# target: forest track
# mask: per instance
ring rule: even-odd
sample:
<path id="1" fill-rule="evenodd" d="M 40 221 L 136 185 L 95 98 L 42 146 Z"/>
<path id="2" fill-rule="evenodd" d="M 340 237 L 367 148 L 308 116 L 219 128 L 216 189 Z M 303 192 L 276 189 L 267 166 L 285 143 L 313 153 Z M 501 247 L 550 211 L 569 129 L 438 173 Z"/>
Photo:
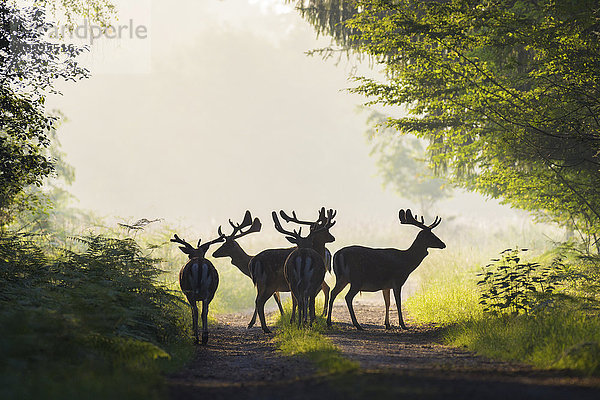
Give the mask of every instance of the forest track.
<path id="1" fill-rule="evenodd" d="M 208 346 L 198 346 L 194 360 L 184 369 L 166 378 L 171 399 L 283 399 L 287 400 L 387 398 L 450 399 L 600 399 L 600 378 L 577 376 L 566 371 L 545 371 L 518 364 L 493 361 L 464 350 L 440 345 L 441 328 L 431 325 L 417 325 L 408 321 L 409 330 L 384 330 L 383 325 L 383 306 L 371 300 L 356 298 L 355 303 L 356 315 L 366 331 L 358 331 L 351 326 L 346 305 L 341 302 L 334 308 L 333 316 L 337 329 L 327 334 L 346 357 L 360 364 L 360 371 L 341 375 L 320 374 L 309 361 L 300 357 L 289 357 L 277 352 L 270 335 L 266 335 L 258 328 L 246 329 L 250 314 L 230 314 L 216 316 L 220 324 L 211 327 Z M 397 320 L 395 309 L 391 321 Z"/>

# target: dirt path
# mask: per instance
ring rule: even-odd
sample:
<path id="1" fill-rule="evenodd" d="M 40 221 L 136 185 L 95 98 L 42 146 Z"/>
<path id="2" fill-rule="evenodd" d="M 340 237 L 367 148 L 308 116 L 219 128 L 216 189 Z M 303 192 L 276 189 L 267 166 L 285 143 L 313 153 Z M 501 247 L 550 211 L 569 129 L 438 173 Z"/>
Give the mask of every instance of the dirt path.
<path id="1" fill-rule="evenodd" d="M 347 357 L 360 363 L 360 372 L 344 375 L 324 375 L 317 372 L 310 362 L 298 357 L 287 357 L 277 353 L 269 337 L 258 328 L 246 329 L 249 314 L 233 314 L 218 316 L 219 325 L 211 328 L 211 337 L 208 346 L 198 346 L 196 357 L 186 369 L 168 377 L 168 388 L 172 399 L 311 399 L 329 399 L 394 398 L 402 397 L 430 399 L 570 399 L 600 399 L 600 379 L 575 377 L 563 372 L 538 371 L 526 366 L 492 361 L 465 351 L 439 344 L 440 329 L 432 325 L 417 326 L 409 320 L 410 331 L 383 330 L 383 307 L 369 299 L 356 299 L 355 306 L 357 317 L 366 330 L 360 333 L 351 326 L 347 310 L 341 301 L 334 309 L 333 315 L 339 329 L 327 334 Z M 392 321 L 397 321 L 397 314 L 392 314 Z"/>

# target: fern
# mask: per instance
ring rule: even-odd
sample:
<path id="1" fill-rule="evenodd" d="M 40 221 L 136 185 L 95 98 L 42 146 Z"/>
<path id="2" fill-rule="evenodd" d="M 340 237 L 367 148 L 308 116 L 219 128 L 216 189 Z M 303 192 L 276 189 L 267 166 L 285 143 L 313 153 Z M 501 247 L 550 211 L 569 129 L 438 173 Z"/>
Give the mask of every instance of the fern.
<path id="1" fill-rule="evenodd" d="M 184 311 L 178 294 L 159 283 L 159 260 L 145 256 L 134 240 L 91 235 L 72 238 L 70 248 L 53 246 L 45 237 L 4 232 L 0 237 L 0 352 L 4 355 L 1 369 L 0 398 L 27 397 L 42 393 L 47 395 L 61 379 L 66 385 L 99 385 L 95 380 L 112 376 L 116 368 L 139 377 L 156 366 L 151 361 L 169 356 L 166 348 L 180 338 L 184 329 L 181 316 Z M 39 373 L 40 382 L 51 382 L 48 387 L 27 385 Z M 140 397 L 146 397 L 148 390 L 140 386 Z M 43 378 L 49 375 L 61 375 L 49 380 Z M 110 386 L 101 390 L 103 398 Z"/>

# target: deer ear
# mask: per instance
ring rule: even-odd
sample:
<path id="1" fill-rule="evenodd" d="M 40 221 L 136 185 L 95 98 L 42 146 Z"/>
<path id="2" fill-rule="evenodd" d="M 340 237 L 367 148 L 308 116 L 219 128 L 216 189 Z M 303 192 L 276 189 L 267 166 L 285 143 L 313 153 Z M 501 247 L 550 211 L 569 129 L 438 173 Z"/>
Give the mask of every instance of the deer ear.
<path id="1" fill-rule="evenodd" d="M 296 238 L 289 236 L 284 237 L 291 243 L 293 244 L 297 244 L 297 242 Z"/>

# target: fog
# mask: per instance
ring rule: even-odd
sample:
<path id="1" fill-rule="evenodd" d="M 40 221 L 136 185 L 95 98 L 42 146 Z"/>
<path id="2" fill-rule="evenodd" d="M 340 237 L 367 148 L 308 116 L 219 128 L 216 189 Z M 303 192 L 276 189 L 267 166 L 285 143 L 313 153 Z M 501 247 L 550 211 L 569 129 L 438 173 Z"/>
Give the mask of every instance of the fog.
<path id="1" fill-rule="evenodd" d="M 356 111 L 365 99 L 345 91 L 354 84 L 348 79 L 354 69 L 376 74 L 378 68 L 343 59 L 339 62 L 306 56 L 305 51 L 329 44 L 327 38 L 317 38 L 312 28 L 281 0 L 225 0 L 137 1 L 115 1 L 119 9 L 119 23 L 147 27 L 147 38 L 97 39 L 83 59 L 93 73 L 91 79 L 59 86 L 64 95 L 50 99 L 50 107 L 61 110 L 69 120 L 60 129 L 60 139 L 68 161 L 75 167 L 77 178 L 70 190 L 79 200 L 78 206 L 101 214 L 126 219 L 143 218 L 163 218 L 192 225 L 219 224 L 229 218 L 239 218 L 245 208 L 266 219 L 270 211 L 276 209 L 296 210 L 309 219 L 320 205 L 338 209 L 338 219 L 371 220 L 395 220 L 398 208 L 413 207 L 411 202 L 382 187 L 365 135 L 367 114 Z M 461 195 L 439 205 L 440 212 L 450 215 L 484 217 L 513 216 L 512 211 L 474 195 Z"/>

